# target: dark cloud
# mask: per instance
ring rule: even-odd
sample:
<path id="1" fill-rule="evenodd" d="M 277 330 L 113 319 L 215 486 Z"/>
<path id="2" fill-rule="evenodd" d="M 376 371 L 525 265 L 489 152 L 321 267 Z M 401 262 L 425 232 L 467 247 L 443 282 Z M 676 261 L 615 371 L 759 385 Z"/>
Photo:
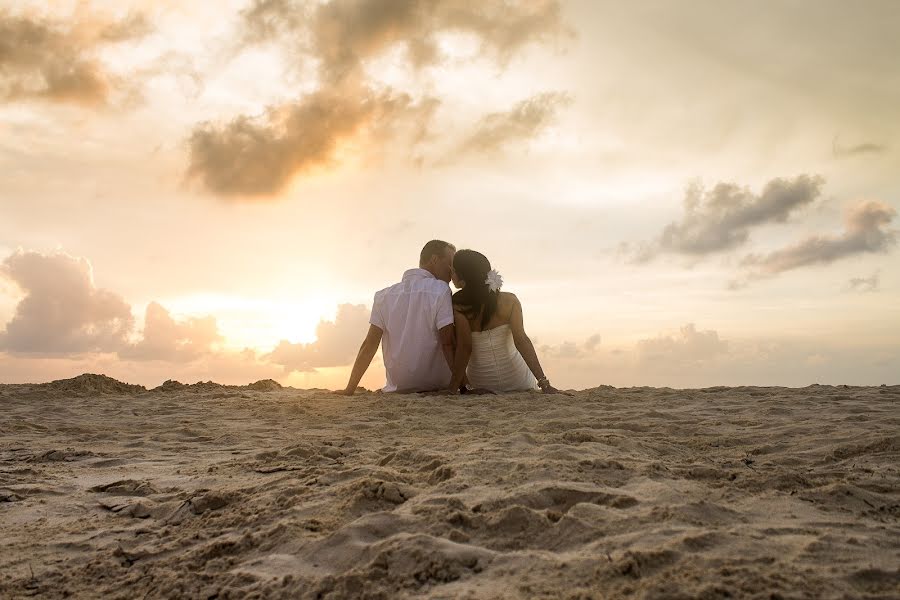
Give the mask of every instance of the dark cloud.
<path id="1" fill-rule="evenodd" d="M 316 329 L 316 341 L 308 344 L 293 344 L 283 339 L 274 350 L 262 358 L 274 364 L 283 365 L 287 374 L 293 371 L 308 372 L 320 368 L 346 366 L 352 364 L 363 338 L 368 330 L 370 312 L 364 305 L 340 304 L 334 322 L 321 320 Z"/>
<path id="2" fill-rule="evenodd" d="M 873 154 L 877 155 L 886 153 L 889 149 L 886 145 L 876 143 L 868 142 L 850 146 L 840 146 L 836 138 L 833 143 L 832 149 L 834 157 L 850 157 L 860 155 Z"/>
<path id="3" fill-rule="evenodd" d="M 565 93 L 541 93 L 518 103 L 508 111 L 491 113 L 483 118 L 472 133 L 461 145 L 460 150 L 465 153 L 489 153 L 501 150 L 511 142 L 518 142 L 532 138 L 554 121 L 561 107 L 571 102 Z"/>
<path id="4" fill-rule="evenodd" d="M 380 143 L 404 126 L 415 125 L 435 108 L 430 100 L 415 104 L 410 96 L 389 91 L 377 93 L 367 88 L 353 88 L 342 90 L 324 90 L 310 94 L 296 103 L 269 108 L 262 118 L 240 116 L 223 127 L 208 122 L 196 128 L 190 138 L 190 164 L 187 178 L 200 178 L 208 189 L 218 195 L 239 198 L 264 198 L 273 196 L 284 189 L 295 175 L 332 162 L 335 150 L 344 141 L 374 138 Z"/>
<path id="5" fill-rule="evenodd" d="M 439 100 L 431 97 L 413 98 L 409 93 L 386 90 L 365 73 L 365 62 L 396 46 L 404 46 L 410 67 L 418 69 L 441 61 L 436 36 L 446 32 L 462 32 L 476 36 L 485 54 L 502 64 L 526 44 L 548 40 L 563 33 L 559 0 L 532 0 L 472 3 L 464 0 L 333 0 L 316 5 L 291 0 L 256 0 L 241 13 L 243 28 L 241 44 L 276 43 L 289 47 L 295 64 L 316 63 L 320 88 L 292 103 L 271 107 L 261 116 L 240 115 L 228 124 L 202 123 L 190 135 L 190 161 L 187 178 L 201 181 L 208 190 L 219 196 L 242 199 L 269 198 L 284 190 L 293 177 L 315 167 L 336 163 L 336 151 L 343 142 L 352 142 L 364 152 L 381 153 L 403 132 L 412 147 L 424 140 Z M 553 94 L 522 107 L 524 113 L 494 126 L 498 144 L 503 142 L 502 136 L 520 139 L 540 129 L 561 101 Z M 422 156 L 410 156 L 416 162 L 422 162 Z"/>
<path id="6" fill-rule="evenodd" d="M 309 20 L 309 8 L 307 4 L 298 1 L 286 0 L 254 0 L 251 5 L 240 13 L 243 29 L 241 42 L 245 44 L 257 44 L 281 39 L 285 37 L 297 35 Z"/>
<path id="7" fill-rule="evenodd" d="M 459 32 L 473 35 L 480 41 L 482 54 L 490 55 L 502 64 L 528 43 L 549 41 L 571 32 L 563 25 L 560 0 L 524 0 L 505 2 L 473 2 L 465 0 L 332 0 L 311 8 L 304 2 L 285 0 L 256 0 L 242 14 L 246 40 L 250 42 L 283 41 L 303 48 L 317 59 L 322 80 L 333 83 L 358 78 L 364 61 L 395 45 L 405 46 L 411 65 L 421 67 L 441 61 L 436 37 L 442 32 Z"/>
<path id="8" fill-rule="evenodd" d="M 856 277 L 852 278 L 848 281 L 847 288 L 848 290 L 865 292 L 874 292 L 879 288 L 880 282 L 880 274 L 876 272 L 869 277 Z"/>
<path id="9" fill-rule="evenodd" d="M 783 223 L 794 212 L 811 203 L 819 196 L 824 179 L 818 176 L 801 175 L 793 179 L 778 178 L 770 181 L 758 195 L 733 183 L 720 183 L 708 191 L 699 185 L 689 187 L 684 202 L 685 214 L 681 221 L 669 223 L 655 242 L 641 245 L 633 258 L 638 262 L 646 262 L 661 253 L 674 253 L 699 257 L 714 253 L 730 250 L 748 242 L 751 228 L 771 223 Z"/>
<path id="10" fill-rule="evenodd" d="M 12 14 L 8 11 L 0 10 L 0 101 L 37 100 L 95 106 L 107 104 L 111 93 L 118 90 L 130 91 L 131 84 L 113 73 L 95 56 L 100 47 L 142 37 L 151 32 L 151 26 L 143 15 L 133 15 L 119 21 L 88 20 L 60 21 L 42 17 Z"/>
<path id="11" fill-rule="evenodd" d="M 662 335 L 655 338 L 645 339 L 638 341 L 636 349 L 639 362 L 660 362 L 668 364 L 680 364 L 706 361 L 728 352 L 728 342 L 719 338 L 719 334 L 715 330 L 698 331 L 694 323 L 689 323 L 680 328 L 679 334 L 673 335 Z"/>
<path id="12" fill-rule="evenodd" d="M 867 201 L 856 204 L 847 211 L 845 217 L 845 231 L 839 235 L 812 236 L 793 245 L 764 255 L 752 254 L 744 258 L 741 265 L 748 269 L 748 280 L 773 276 L 786 271 L 818 264 L 828 264 L 851 256 L 872 253 L 882 253 L 887 251 L 897 242 L 897 232 L 887 228 L 897 213 L 893 208 L 881 202 L 873 201 Z"/>
<path id="13" fill-rule="evenodd" d="M 587 339 L 584 345 L 587 351 L 591 351 L 595 350 L 600 344 L 602 340 L 601 334 L 594 334 Z"/>
<path id="14" fill-rule="evenodd" d="M 211 352 L 211 345 L 222 340 L 214 317 L 189 318 L 183 321 L 176 321 L 164 307 L 154 301 L 147 306 L 142 339 L 138 343 L 122 348 L 118 353 L 121 358 L 139 360 L 162 360 L 174 362 L 189 362 Z"/>
<path id="15" fill-rule="evenodd" d="M 0 349 L 12 352 L 50 354 L 63 354 L 96 351 L 109 352 L 122 348 L 133 325 L 133 318 L 130 307 L 121 297 L 109 291 L 95 288 L 91 265 L 86 259 L 73 257 L 63 253 L 47 255 L 19 250 L 5 259 L 0 267 L 0 274 L 15 282 L 26 295 L 16 306 L 14 316 L 0 335 Z"/>

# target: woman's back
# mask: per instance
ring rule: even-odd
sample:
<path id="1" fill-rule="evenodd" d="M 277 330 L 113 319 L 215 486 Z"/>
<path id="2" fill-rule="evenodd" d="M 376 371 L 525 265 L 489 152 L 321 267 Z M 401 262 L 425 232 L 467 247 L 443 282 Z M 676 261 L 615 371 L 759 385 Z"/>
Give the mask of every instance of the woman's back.
<path id="1" fill-rule="evenodd" d="M 499 392 L 510 391 L 520 391 L 534 389 L 537 382 L 515 345 L 509 324 L 502 325 L 482 331 L 472 331 L 472 352 L 466 373 L 472 386 Z"/>
<path id="2" fill-rule="evenodd" d="M 542 369 L 533 344 L 525 332 L 521 302 L 514 294 L 499 291 L 504 280 L 482 253 L 464 248 L 455 253 L 451 270 L 451 281 L 458 290 L 453 296 L 454 316 L 457 345 L 451 386 L 454 390 L 461 385 L 466 375 L 472 385 L 496 391 L 510 391 L 529 390 L 539 386 L 544 393 L 557 393 Z"/>
<path id="3" fill-rule="evenodd" d="M 506 292 L 499 292 L 497 299 L 497 307 L 482 331 L 480 314 L 468 320 L 471 329 L 472 345 L 472 353 L 466 373 L 472 386 L 497 391 L 517 391 L 533 389 L 536 385 L 536 380 L 516 347 L 510 324 L 510 320 L 516 300 L 514 295 Z"/>

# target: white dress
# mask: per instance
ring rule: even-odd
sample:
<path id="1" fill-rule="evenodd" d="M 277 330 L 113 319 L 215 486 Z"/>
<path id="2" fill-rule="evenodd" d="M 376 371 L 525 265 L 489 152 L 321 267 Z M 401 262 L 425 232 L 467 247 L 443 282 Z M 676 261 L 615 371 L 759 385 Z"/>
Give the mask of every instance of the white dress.
<path id="1" fill-rule="evenodd" d="M 508 323 L 491 329 L 479 332 L 472 332 L 472 352 L 467 370 L 467 375 L 471 386 L 477 388 L 485 388 L 495 392 L 522 391 L 535 389 L 537 382 L 515 345 L 511 330 Z"/>

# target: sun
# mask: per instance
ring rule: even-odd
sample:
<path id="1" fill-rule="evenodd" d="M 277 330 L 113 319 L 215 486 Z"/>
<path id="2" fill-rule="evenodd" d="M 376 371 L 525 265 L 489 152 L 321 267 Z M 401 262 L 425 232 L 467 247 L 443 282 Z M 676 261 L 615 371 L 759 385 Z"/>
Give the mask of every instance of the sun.
<path id="1" fill-rule="evenodd" d="M 196 317 L 210 315 L 215 317 L 218 329 L 223 338 L 222 349 L 235 350 L 251 348 L 260 352 L 268 352 L 283 340 L 293 343 L 310 343 L 316 340 L 316 329 L 320 321 L 334 318 L 336 303 L 331 299 L 310 297 L 302 298 L 257 298 L 245 296 L 218 294 L 194 294 L 186 296 L 181 296 L 160 301 L 171 313 L 176 320 L 191 316 Z"/>

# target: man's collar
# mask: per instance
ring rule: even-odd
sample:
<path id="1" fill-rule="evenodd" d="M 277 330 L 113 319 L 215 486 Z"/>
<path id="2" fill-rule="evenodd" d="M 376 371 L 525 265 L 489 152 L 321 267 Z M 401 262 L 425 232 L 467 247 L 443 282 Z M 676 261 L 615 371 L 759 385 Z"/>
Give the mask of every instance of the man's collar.
<path id="1" fill-rule="evenodd" d="M 409 269 L 403 273 L 402 281 L 413 278 L 428 278 L 437 279 L 432 273 L 425 269 L 420 267 L 421 268 L 417 268 Z"/>

